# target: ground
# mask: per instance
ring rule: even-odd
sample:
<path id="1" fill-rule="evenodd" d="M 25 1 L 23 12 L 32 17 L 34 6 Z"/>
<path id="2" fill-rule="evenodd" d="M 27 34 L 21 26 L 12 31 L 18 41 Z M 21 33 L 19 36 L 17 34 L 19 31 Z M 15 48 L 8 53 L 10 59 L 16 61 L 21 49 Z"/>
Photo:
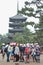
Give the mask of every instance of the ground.
<path id="1" fill-rule="evenodd" d="M 40 63 L 33 62 L 31 61 L 30 63 L 26 63 L 26 64 L 23 62 L 19 62 L 19 65 L 43 65 L 43 55 L 41 55 L 40 58 L 41 62 L 40 60 Z M 10 62 L 6 62 L 6 59 L 3 60 L 2 57 L 1 53 L 0 56 L 0 65 L 15 65 L 15 62 L 11 61 Z"/>

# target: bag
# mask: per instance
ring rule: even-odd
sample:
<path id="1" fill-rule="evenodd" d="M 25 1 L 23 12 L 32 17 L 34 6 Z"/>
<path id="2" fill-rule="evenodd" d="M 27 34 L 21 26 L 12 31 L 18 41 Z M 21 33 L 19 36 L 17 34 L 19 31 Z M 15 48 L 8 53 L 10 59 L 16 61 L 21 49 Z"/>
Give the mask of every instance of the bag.
<path id="1" fill-rule="evenodd" d="M 8 47 L 6 47 L 4 51 L 7 53 L 8 49 Z"/>
<path id="2" fill-rule="evenodd" d="M 28 54 L 29 53 L 29 49 L 27 48 L 25 48 L 25 53 Z"/>
<path id="3" fill-rule="evenodd" d="M 1 48 L 1 53 L 3 53 L 3 50 Z"/>
<path id="4" fill-rule="evenodd" d="M 38 52 L 35 54 L 38 56 L 41 54 Z"/>
<path id="5" fill-rule="evenodd" d="M 10 57 L 10 60 L 14 60 L 14 56 L 12 54 Z"/>
<path id="6" fill-rule="evenodd" d="M 31 55 L 34 56 L 37 54 L 34 52 L 32 52 Z"/>

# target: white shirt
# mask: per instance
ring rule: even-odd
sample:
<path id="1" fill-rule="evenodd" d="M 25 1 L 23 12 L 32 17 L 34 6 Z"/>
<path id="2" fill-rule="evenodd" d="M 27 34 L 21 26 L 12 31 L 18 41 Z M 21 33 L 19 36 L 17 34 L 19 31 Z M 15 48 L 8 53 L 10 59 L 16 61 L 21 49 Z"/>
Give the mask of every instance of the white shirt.
<path id="1" fill-rule="evenodd" d="M 19 55 L 19 51 L 20 53 L 19 49 L 20 48 L 16 46 L 15 48 L 15 52 L 14 53 L 18 55 Z"/>

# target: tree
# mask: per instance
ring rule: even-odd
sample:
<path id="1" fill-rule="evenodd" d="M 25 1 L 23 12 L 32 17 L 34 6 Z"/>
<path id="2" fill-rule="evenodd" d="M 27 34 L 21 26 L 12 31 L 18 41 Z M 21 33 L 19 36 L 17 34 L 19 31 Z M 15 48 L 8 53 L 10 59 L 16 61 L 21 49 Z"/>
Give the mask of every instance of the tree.
<path id="1" fill-rule="evenodd" d="M 43 3 L 42 4 L 43 0 L 42 1 L 41 3 L 41 0 L 32 0 L 31 2 L 27 1 L 26 0 L 24 8 L 20 9 L 22 10 L 18 12 L 28 16 L 29 17 L 41 18 L 40 17 L 40 13 L 42 13 Z M 39 14 L 39 16 L 36 15 Z M 36 7 L 36 11 L 35 9 Z M 33 6 L 34 6 L 34 7 L 33 8 Z"/>
<path id="2" fill-rule="evenodd" d="M 43 15 L 43 0 L 33 0 L 31 2 L 27 1 L 25 2 L 25 7 L 21 9 L 21 11 L 19 11 L 21 13 L 29 17 L 34 17 L 36 19 L 36 18 L 39 18 L 39 20 L 40 21 L 39 24 L 35 24 L 34 26 L 37 27 L 37 30 L 35 30 L 36 31 L 36 39 L 37 39 L 37 41 L 40 44 L 41 42 L 43 43 L 42 39 L 43 40 L 43 37 L 42 36 L 43 34 L 42 33 L 43 33 L 43 25 L 42 25 L 43 23 L 42 22 L 43 22 L 43 16 L 42 15 Z M 36 7 L 36 10 L 35 10 L 35 7 Z M 33 7 L 33 5 L 35 6 Z M 35 28 L 36 29 L 36 28 Z M 39 29 L 39 30 L 38 30 Z M 41 34 L 42 34 L 42 35 Z"/>
<path id="3" fill-rule="evenodd" d="M 34 39 L 35 35 L 34 36 L 32 32 L 30 32 L 30 30 L 28 28 L 24 27 L 24 32 L 22 33 L 16 33 L 13 38 L 12 41 L 24 44 L 29 43 L 34 43 L 35 41 L 35 37 Z"/>
<path id="4" fill-rule="evenodd" d="M 5 44 L 9 42 L 10 42 L 10 38 L 9 40 L 7 33 L 6 35 L 0 35 L 0 43 L 2 46 L 2 43 L 6 43 Z"/>
<path id="5" fill-rule="evenodd" d="M 1 49 L 2 41 L 2 35 L 0 33 L 0 47 Z"/>
<path id="6" fill-rule="evenodd" d="M 16 42 L 20 44 L 20 43 L 24 44 L 25 42 L 25 40 L 22 34 L 23 33 L 15 33 L 14 37 L 13 37 L 12 41 Z"/>
<path id="7" fill-rule="evenodd" d="M 40 21 L 38 25 L 35 26 L 35 28 L 37 36 L 37 40 L 41 46 L 42 44 L 43 46 L 43 15 L 40 16 Z"/>

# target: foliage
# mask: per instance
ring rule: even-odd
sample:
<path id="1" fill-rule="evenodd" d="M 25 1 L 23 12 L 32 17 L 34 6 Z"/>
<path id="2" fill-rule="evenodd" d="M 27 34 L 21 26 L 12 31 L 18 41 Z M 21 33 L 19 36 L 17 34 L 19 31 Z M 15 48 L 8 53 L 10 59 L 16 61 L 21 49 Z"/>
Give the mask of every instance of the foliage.
<path id="1" fill-rule="evenodd" d="M 16 33 L 13 38 L 13 41 L 16 42 L 24 44 L 29 43 L 35 43 L 35 37 L 34 39 L 35 35 L 34 36 L 32 32 L 30 32 L 30 30 L 28 28 L 24 27 L 24 32 L 22 33 Z"/>
<path id="2" fill-rule="evenodd" d="M 39 23 L 38 24 L 34 24 L 35 32 L 36 30 L 35 37 L 35 38 L 39 44 L 43 44 L 43 15 L 42 17 L 43 13 L 43 0 L 42 1 L 41 3 L 41 0 L 32 0 L 31 2 L 27 1 L 26 0 L 24 8 L 20 9 L 22 10 L 20 11 L 19 12 L 29 17 L 39 18 Z M 31 42 L 33 38 L 31 36 Z M 35 11 L 35 7 L 36 5 L 36 9 Z M 34 8 L 33 6 L 34 4 Z M 37 15 L 38 14 L 40 15 Z M 33 36 L 34 38 L 34 35 Z"/>
<path id="3" fill-rule="evenodd" d="M 10 41 L 7 35 L 0 35 L 0 45 L 1 47 L 2 43 L 6 43 L 5 44 L 9 42 L 10 42 Z"/>
<path id="4" fill-rule="evenodd" d="M 15 33 L 14 38 L 13 36 L 13 41 L 16 42 L 21 43 L 25 43 L 25 39 L 23 37 L 22 33 Z"/>
<path id="5" fill-rule="evenodd" d="M 41 46 L 42 44 L 43 46 L 43 15 L 40 16 L 40 21 L 38 25 L 37 27 L 36 25 L 36 30 L 35 28 L 37 36 L 37 40 Z M 38 27 L 38 31 L 37 29 Z"/>

